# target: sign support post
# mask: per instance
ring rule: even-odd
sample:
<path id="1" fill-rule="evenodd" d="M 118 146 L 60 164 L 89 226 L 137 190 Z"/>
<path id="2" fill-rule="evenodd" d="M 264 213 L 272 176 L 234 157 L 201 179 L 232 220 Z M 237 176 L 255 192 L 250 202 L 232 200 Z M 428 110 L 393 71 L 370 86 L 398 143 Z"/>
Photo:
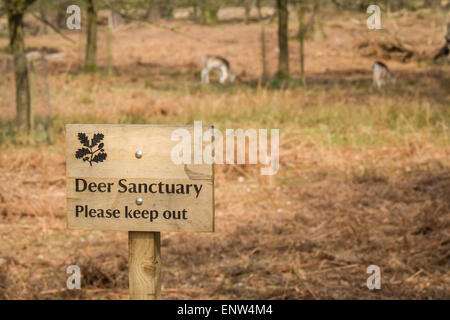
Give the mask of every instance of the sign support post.
<path id="1" fill-rule="evenodd" d="M 160 298 L 161 288 L 161 259 L 160 236 L 160 232 L 152 232 L 130 231 L 128 232 L 129 252 L 129 296 L 131 300 L 156 300 Z"/>

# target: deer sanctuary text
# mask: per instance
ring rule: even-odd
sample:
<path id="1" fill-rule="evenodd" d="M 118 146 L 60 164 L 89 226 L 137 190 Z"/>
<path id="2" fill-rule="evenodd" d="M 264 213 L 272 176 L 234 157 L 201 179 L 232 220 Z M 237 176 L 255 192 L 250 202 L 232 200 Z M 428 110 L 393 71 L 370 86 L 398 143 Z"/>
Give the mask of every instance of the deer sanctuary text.
<path id="1" fill-rule="evenodd" d="M 187 195 L 191 195 L 195 196 L 195 200 L 200 195 L 203 185 L 194 184 L 168 183 L 159 182 L 145 183 L 139 183 L 127 182 L 127 179 L 122 179 L 118 180 L 117 185 L 113 182 L 89 182 L 85 179 L 79 178 L 75 178 L 75 192 L 91 192 L 93 193 L 98 192 L 102 193 L 106 192 L 108 193 L 115 192 L 122 193 L 151 194 L 166 194 Z"/>

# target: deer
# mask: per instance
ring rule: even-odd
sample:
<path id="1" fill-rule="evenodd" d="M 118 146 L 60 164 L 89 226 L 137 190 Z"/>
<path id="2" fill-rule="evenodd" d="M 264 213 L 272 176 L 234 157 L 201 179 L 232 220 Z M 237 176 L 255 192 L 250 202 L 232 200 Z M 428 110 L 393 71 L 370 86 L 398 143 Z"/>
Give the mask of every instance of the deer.
<path id="1" fill-rule="evenodd" d="M 372 64 L 373 73 L 373 85 L 378 87 L 379 88 L 387 84 L 394 83 L 396 83 L 396 79 L 395 75 L 391 72 L 387 66 L 387 65 L 382 62 L 378 61 L 377 61 Z"/>
<path id="2" fill-rule="evenodd" d="M 219 81 L 222 85 L 229 77 L 230 82 L 234 84 L 235 75 L 231 69 L 229 61 L 222 57 L 216 56 L 207 55 L 202 57 L 202 62 L 203 68 L 201 74 L 201 83 L 209 83 L 209 72 L 217 68 L 220 72 L 220 79 Z"/>

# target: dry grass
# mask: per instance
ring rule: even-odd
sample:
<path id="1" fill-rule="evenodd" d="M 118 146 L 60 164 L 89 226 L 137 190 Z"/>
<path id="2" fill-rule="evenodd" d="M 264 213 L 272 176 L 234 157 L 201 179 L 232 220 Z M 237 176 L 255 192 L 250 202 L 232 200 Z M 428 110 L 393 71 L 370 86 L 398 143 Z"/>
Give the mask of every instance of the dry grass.
<path id="1" fill-rule="evenodd" d="M 88 299 L 127 299 L 127 233 L 108 231 L 67 231 L 65 224 L 65 172 L 63 124 L 71 122 L 114 123 L 191 123 L 196 120 L 213 123 L 220 128 L 281 128 L 280 171 L 273 177 L 261 177 L 256 166 L 216 166 L 216 233 L 210 234 L 166 233 L 162 235 L 163 299 L 193 298 L 292 299 L 448 299 L 450 280 L 450 175 L 448 66 L 419 65 L 415 62 L 386 61 L 399 77 L 399 85 L 385 90 L 371 89 L 370 66 L 373 58 L 362 56 L 357 46 L 369 35 L 362 17 L 329 15 L 326 27 L 327 41 L 307 41 L 306 62 L 309 87 L 301 87 L 294 81 L 285 88 L 278 88 L 279 84 L 257 85 L 260 72 L 258 25 L 236 23 L 207 27 L 181 22 L 173 22 L 182 32 L 190 34 L 190 38 L 136 23 L 123 26 L 114 35 L 114 76 L 79 74 L 82 46 L 69 44 L 56 35 L 29 37 L 28 45 L 55 47 L 65 53 L 65 62 L 51 63 L 52 144 L 21 145 L 7 131 L 2 133 L 0 155 L 0 299 L 61 298 Z M 412 14 L 395 20 L 399 36 L 410 43 L 423 55 L 440 45 L 442 16 L 424 20 Z M 198 85 L 200 56 L 206 53 L 220 54 L 228 57 L 241 79 L 238 86 Z M 1 123 L 5 125 L 14 117 L 11 74 L 0 74 L 0 97 Z M 83 277 L 81 291 L 65 290 L 65 268 L 71 264 L 80 265 Z M 366 267 L 375 263 L 382 268 L 382 290 L 373 292 L 366 288 Z M 268 27 L 269 70 L 274 73 L 276 66 L 276 27 L 272 25 Z M 298 43 L 291 41 L 291 65 L 294 77 L 298 75 Z M 105 67 L 106 56 L 101 52 L 100 64 Z M 391 30 L 392 21 L 387 20 L 387 33 Z M 104 48 L 104 40 L 100 39 L 100 53 Z M 0 38 L 0 46 L 6 45 L 6 39 Z M 77 42 L 79 35 L 69 34 Z"/>

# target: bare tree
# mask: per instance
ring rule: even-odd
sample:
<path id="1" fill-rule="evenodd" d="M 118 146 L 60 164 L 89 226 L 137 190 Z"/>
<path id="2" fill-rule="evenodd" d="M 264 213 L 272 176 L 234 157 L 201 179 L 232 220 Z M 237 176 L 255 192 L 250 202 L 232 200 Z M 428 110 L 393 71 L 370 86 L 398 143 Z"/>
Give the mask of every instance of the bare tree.
<path id="1" fill-rule="evenodd" d="M 84 70 L 88 72 L 95 72 L 97 69 L 96 59 L 97 57 L 97 10 L 96 5 L 94 0 L 86 0 L 87 6 L 87 37 L 86 50 L 85 63 Z"/>
<path id="2" fill-rule="evenodd" d="M 47 1 L 42 0 L 38 2 L 38 6 L 40 18 L 43 20 L 48 20 L 47 18 L 47 14 L 48 10 Z M 43 22 L 41 22 L 41 24 L 39 32 L 42 34 L 47 34 L 48 30 L 47 29 L 47 24 Z"/>
<path id="3" fill-rule="evenodd" d="M 201 0 L 200 3 L 200 7 L 202 16 L 202 23 L 207 24 L 216 24 L 219 20 L 218 12 L 219 12 L 221 4 L 221 2 L 217 0 Z"/>
<path id="4" fill-rule="evenodd" d="M 260 40 L 261 42 L 261 51 L 262 71 L 262 81 L 265 81 L 267 78 L 267 63 L 266 54 L 265 33 L 265 26 L 263 21 L 262 23 L 263 17 L 262 15 L 261 0 L 257 0 L 256 5 L 257 5 L 258 15 L 258 19 L 261 24 L 261 36 Z"/>
<path id="5" fill-rule="evenodd" d="M 16 118 L 18 129 L 21 130 L 31 131 L 33 127 L 33 121 L 31 101 L 30 87 L 27 64 L 25 43 L 23 25 L 23 18 L 26 11 L 35 0 L 4 0 L 4 6 L 8 18 L 10 49 L 14 59 L 15 82 L 16 96 Z"/>
<path id="6" fill-rule="evenodd" d="M 326 36 L 324 32 L 321 17 L 321 1 L 319 0 L 313 0 L 313 3 L 312 10 L 308 26 L 308 30 L 307 31 L 312 39 L 315 40 L 322 40 L 326 38 Z"/>
<path id="7" fill-rule="evenodd" d="M 162 18 L 169 19 L 173 18 L 174 11 L 176 3 L 172 0 L 173 1 L 165 0 L 149 0 L 147 4 L 143 5 L 143 7 L 147 7 L 146 17 L 151 20 L 156 21 Z M 140 6 L 139 1 L 135 1 L 135 5 Z"/>
<path id="8" fill-rule="evenodd" d="M 240 0 L 240 5 L 244 8 L 245 16 L 245 24 L 248 24 L 250 20 L 250 14 L 253 3 L 253 0 Z"/>
<path id="9" fill-rule="evenodd" d="M 287 0 L 277 0 L 278 20 L 278 33 L 279 55 L 279 62 L 277 76 L 281 78 L 289 77 L 289 59 L 288 36 L 288 11 Z"/>
<path id="10" fill-rule="evenodd" d="M 300 56 L 301 76 L 301 80 L 303 85 L 307 84 L 306 83 L 306 79 L 304 63 L 304 42 L 305 38 L 306 30 L 304 22 L 304 5 L 303 0 L 299 0 L 299 3 L 297 3 L 297 12 L 299 24 L 298 37 L 299 37 L 300 49 Z"/>

